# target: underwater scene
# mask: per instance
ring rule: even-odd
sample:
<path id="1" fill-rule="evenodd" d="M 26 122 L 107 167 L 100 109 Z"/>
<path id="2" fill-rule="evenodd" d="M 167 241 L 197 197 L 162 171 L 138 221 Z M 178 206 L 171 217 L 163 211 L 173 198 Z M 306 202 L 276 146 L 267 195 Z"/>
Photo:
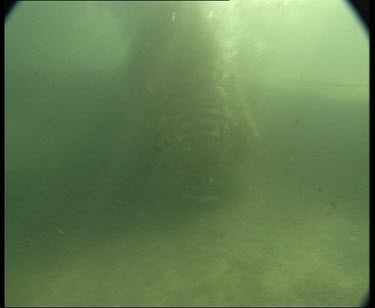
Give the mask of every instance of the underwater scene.
<path id="1" fill-rule="evenodd" d="M 362 305 L 369 291 L 369 38 L 358 17 L 346 2 L 338 0 L 232 0 L 226 1 L 37 1 L 19 3 L 7 18 L 5 26 L 5 304 L 9 307 L 54 307 L 219 306 L 223 307 L 244 306 L 323 306 L 350 307 Z"/>

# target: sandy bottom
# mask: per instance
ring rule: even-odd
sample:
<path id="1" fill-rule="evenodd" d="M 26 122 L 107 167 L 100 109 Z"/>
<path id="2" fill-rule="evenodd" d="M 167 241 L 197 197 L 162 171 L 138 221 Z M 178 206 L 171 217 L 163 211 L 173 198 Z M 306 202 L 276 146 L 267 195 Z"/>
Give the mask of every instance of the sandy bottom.
<path id="1" fill-rule="evenodd" d="M 230 201 L 224 201 L 204 211 L 187 212 L 181 211 L 169 216 L 142 209 L 132 217 L 132 226 L 125 230 L 115 223 L 107 236 L 100 236 L 102 228 L 109 228 L 107 224 L 92 226 L 84 236 L 65 226 L 58 226 L 50 231 L 49 238 L 54 240 L 44 246 L 32 238 L 22 239 L 17 257 L 8 257 L 6 295 L 7 306 L 277 306 L 359 306 L 368 291 L 369 274 L 368 245 L 368 202 L 349 196 L 339 196 L 328 189 L 300 183 L 286 183 L 264 180 L 249 187 L 249 194 Z"/>

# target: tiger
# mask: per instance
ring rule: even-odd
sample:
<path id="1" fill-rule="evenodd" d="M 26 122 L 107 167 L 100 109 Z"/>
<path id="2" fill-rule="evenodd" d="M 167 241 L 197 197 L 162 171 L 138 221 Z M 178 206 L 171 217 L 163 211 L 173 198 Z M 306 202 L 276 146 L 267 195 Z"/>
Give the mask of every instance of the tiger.
<path id="1" fill-rule="evenodd" d="M 128 72 L 131 88 L 137 101 L 133 110 L 142 110 L 139 130 L 145 133 L 144 150 L 148 152 L 148 171 L 156 186 L 166 193 L 173 194 L 182 199 L 198 203 L 217 202 L 222 198 L 220 194 L 232 179 L 236 165 L 239 161 L 250 157 L 253 131 L 245 100 L 236 81 L 235 73 L 222 55 L 213 35 L 200 13 L 199 8 L 193 4 L 183 4 L 178 11 L 174 5 L 171 9 L 159 10 L 149 14 L 151 21 L 143 27 L 138 36 L 143 39 L 136 44 L 134 55 L 129 61 L 130 65 Z M 174 19 L 168 21 L 174 25 L 168 25 L 167 14 L 172 14 Z"/>

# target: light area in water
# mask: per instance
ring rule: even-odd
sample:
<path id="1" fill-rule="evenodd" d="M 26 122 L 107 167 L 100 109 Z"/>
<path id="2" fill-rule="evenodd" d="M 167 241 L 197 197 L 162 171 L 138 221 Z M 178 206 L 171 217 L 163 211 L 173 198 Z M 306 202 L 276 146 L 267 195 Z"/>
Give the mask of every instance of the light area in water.
<path id="1" fill-rule="evenodd" d="M 77 240 L 78 236 L 72 228 L 65 230 L 64 235 L 54 234 L 53 253 L 19 264 L 19 268 L 8 280 L 8 297 L 15 305 L 25 303 L 29 306 L 57 305 L 66 306 L 125 306 L 194 306 L 231 305 L 235 306 L 334 305 L 354 305 L 362 300 L 368 279 L 368 224 L 358 225 L 356 221 L 366 221 L 366 213 L 352 212 L 353 205 L 360 209 L 363 205 L 362 201 L 349 196 L 342 196 L 336 204 L 328 202 L 337 198 L 334 193 L 320 193 L 316 187 L 307 187 L 297 182 L 276 182 L 277 176 L 252 182 L 252 197 L 226 204 L 194 218 L 187 223 L 175 224 L 170 221 L 158 226 L 156 217 L 149 217 L 147 213 L 138 213 L 141 227 L 149 221 L 149 230 L 139 227 L 130 233 L 114 232 L 110 239 L 97 240 L 97 235 L 106 223 L 92 228 L 86 239 Z M 27 253 L 29 244 L 24 244 Z M 32 263 L 37 269 L 29 268 Z"/>

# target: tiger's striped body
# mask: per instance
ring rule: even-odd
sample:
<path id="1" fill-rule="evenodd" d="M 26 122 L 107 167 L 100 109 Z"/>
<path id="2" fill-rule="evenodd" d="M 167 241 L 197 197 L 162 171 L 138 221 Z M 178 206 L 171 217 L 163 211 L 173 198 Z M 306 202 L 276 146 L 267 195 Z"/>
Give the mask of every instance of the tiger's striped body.
<path id="1" fill-rule="evenodd" d="M 150 16 L 150 23 L 145 24 L 138 36 L 143 40 L 135 45 L 133 58 L 128 69 L 130 90 L 134 92 L 134 117 L 141 118 L 139 130 L 145 132 L 144 151 L 149 151 L 147 167 L 153 175 L 154 183 L 166 191 L 177 191 L 183 196 L 192 199 L 216 200 L 221 183 L 228 183 L 239 158 L 249 157 L 251 141 L 251 129 L 246 115 L 247 111 L 244 100 L 239 93 L 234 81 L 230 66 L 225 60 L 214 35 L 198 6 L 192 3 L 181 3 L 170 8 L 166 6 L 161 11 L 155 10 Z M 176 17 L 173 21 L 165 18 L 169 15 Z M 208 194 L 213 197 L 205 198 Z"/>
<path id="2" fill-rule="evenodd" d="M 239 153 L 234 153 L 239 150 L 235 143 L 240 142 L 243 152 L 249 149 L 249 136 L 250 130 L 241 132 L 240 127 L 246 127 L 247 125 L 241 115 L 237 114 L 234 101 L 235 97 L 230 97 L 222 85 L 217 80 L 206 81 L 206 87 L 202 87 L 196 92 L 189 91 L 179 92 L 171 90 L 166 100 L 158 103 L 159 109 L 158 118 L 150 125 L 154 132 L 157 151 L 156 158 L 156 173 L 169 177 L 170 183 L 176 184 L 180 190 L 183 197 L 196 200 L 218 200 L 218 195 L 225 182 L 230 180 L 230 175 Z"/>

